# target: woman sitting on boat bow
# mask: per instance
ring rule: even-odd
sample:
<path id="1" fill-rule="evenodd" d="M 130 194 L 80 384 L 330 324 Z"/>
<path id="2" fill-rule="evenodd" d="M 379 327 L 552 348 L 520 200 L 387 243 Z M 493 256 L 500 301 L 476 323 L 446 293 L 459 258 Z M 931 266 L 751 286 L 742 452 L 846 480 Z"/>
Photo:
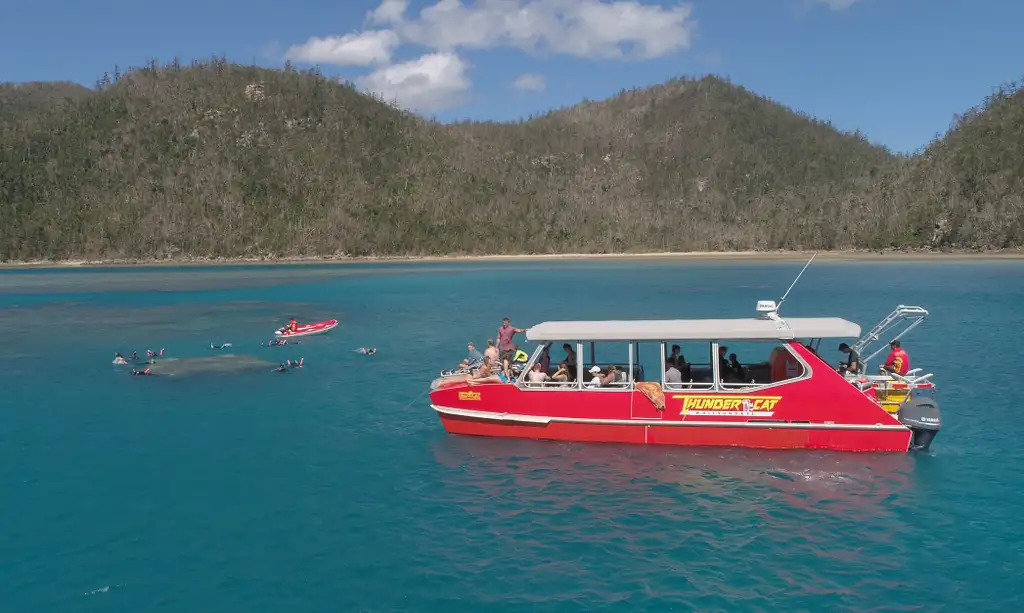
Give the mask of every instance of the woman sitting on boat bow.
<path id="1" fill-rule="evenodd" d="M 469 385 L 488 383 L 500 383 L 504 381 L 503 378 L 498 375 L 494 374 L 490 365 L 485 362 L 478 370 L 474 371 L 466 381 Z"/>

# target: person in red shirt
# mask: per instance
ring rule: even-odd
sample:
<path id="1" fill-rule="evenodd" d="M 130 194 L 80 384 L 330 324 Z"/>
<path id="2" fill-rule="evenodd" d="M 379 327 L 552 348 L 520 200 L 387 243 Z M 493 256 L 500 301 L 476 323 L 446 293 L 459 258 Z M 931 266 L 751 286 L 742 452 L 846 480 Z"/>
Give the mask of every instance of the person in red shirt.
<path id="1" fill-rule="evenodd" d="M 910 369 L 910 360 L 908 354 L 901 348 L 899 340 L 894 340 L 889 343 L 892 350 L 887 358 L 886 363 L 882 366 L 882 370 L 895 373 L 901 375 L 905 375 Z"/>

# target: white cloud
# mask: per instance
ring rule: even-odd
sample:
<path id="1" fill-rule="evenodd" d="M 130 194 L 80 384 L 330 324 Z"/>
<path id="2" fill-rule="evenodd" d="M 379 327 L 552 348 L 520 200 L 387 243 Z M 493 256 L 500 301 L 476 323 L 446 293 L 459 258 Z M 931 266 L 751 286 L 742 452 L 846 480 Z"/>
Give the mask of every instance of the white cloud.
<path id="1" fill-rule="evenodd" d="M 290 47 L 285 54 L 285 59 L 310 63 L 322 63 L 346 66 L 367 66 L 373 64 L 388 64 L 394 50 L 400 43 L 399 37 L 391 30 L 369 30 L 364 32 L 344 35 L 339 37 L 311 38 L 304 44 Z"/>
<path id="2" fill-rule="evenodd" d="M 408 0 L 382 0 L 381 4 L 373 11 L 369 13 L 369 22 L 379 25 L 389 24 L 401 21 L 403 18 L 408 6 Z"/>
<path id="3" fill-rule="evenodd" d="M 821 4 L 825 5 L 831 9 L 837 11 L 842 11 L 847 9 L 854 5 L 859 0 L 811 0 L 812 3 Z"/>
<path id="4" fill-rule="evenodd" d="M 359 86 L 403 107 L 423 111 L 437 111 L 455 107 L 459 105 L 463 93 L 469 89 L 470 82 L 466 75 L 467 64 L 454 53 L 440 52 L 425 55 L 416 60 L 384 67 L 356 80 Z"/>
<path id="5" fill-rule="evenodd" d="M 512 48 L 529 53 L 552 53 L 592 59 L 620 59 L 641 60 L 662 57 L 690 47 L 696 26 L 690 5 L 674 0 L 672 4 L 658 4 L 651 0 L 438 0 L 415 14 L 408 14 L 409 0 L 383 0 L 365 19 L 377 29 L 326 38 L 311 38 L 304 44 L 291 46 L 283 57 L 294 61 L 352 66 L 376 66 L 376 70 L 355 80 L 360 86 L 410 109 L 434 111 L 455 107 L 470 85 L 465 61 L 457 54 L 460 50 Z M 394 51 L 405 44 L 425 47 L 429 52 L 416 60 L 392 64 Z M 537 91 L 546 87 L 542 78 L 524 74 L 513 84 L 519 89 Z M 815 0 L 830 2 L 848 2 L 852 0 Z"/>
<path id="6" fill-rule="evenodd" d="M 651 59 L 690 47 L 695 25 L 689 4 L 679 4 L 669 7 L 630 0 L 479 0 L 465 5 L 461 0 L 440 0 L 436 3 L 421 10 L 417 18 L 391 21 L 402 40 L 436 49 L 514 47 L 526 51 L 543 51 L 589 58 Z M 396 0 L 383 0 L 380 10 Z"/>
<path id="7" fill-rule="evenodd" d="M 523 91 L 543 91 L 546 87 L 546 82 L 543 76 L 531 74 L 522 74 L 512 84 L 513 88 Z"/>

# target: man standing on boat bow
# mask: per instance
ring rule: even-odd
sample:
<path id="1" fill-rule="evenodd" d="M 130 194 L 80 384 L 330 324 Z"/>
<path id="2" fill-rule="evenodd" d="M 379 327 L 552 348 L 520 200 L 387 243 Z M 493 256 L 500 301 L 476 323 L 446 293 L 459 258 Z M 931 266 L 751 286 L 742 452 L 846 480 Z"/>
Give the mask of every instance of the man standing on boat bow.
<path id="1" fill-rule="evenodd" d="M 525 333 L 529 329 L 520 329 L 511 325 L 509 317 L 504 317 L 502 326 L 498 327 L 498 347 L 500 351 L 500 360 L 502 368 L 506 376 L 510 376 L 509 370 L 514 358 L 514 354 L 517 348 L 513 340 L 516 333 Z"/>

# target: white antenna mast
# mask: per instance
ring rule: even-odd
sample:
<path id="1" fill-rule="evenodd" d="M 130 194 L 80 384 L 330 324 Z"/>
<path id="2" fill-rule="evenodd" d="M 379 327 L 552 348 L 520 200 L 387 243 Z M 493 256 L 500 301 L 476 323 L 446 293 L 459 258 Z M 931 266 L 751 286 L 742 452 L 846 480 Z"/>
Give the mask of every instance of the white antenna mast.
<path id="1" fill-rule="evenodd" d="M 797 283 L 817 254 L 817 252 L 814 252 L 811 257 L 800 272 L 786 291 L 779 301 L 777 305 L 776 312 L 779 310 L 790 292 Z"/>
<path id="2" fill-rule="evenodd" d="M 763 300 L 758 302 L 757 307 L 757 311 L 767 318 L 774 320 L 780 320 L 778 311 L 790 292 L 799 280 L 810 264 L 816 256 L 818 252 L 814 252 L 811 257 L 789 287 L 781 298 L 778 303 L 770 300 Z"/>

